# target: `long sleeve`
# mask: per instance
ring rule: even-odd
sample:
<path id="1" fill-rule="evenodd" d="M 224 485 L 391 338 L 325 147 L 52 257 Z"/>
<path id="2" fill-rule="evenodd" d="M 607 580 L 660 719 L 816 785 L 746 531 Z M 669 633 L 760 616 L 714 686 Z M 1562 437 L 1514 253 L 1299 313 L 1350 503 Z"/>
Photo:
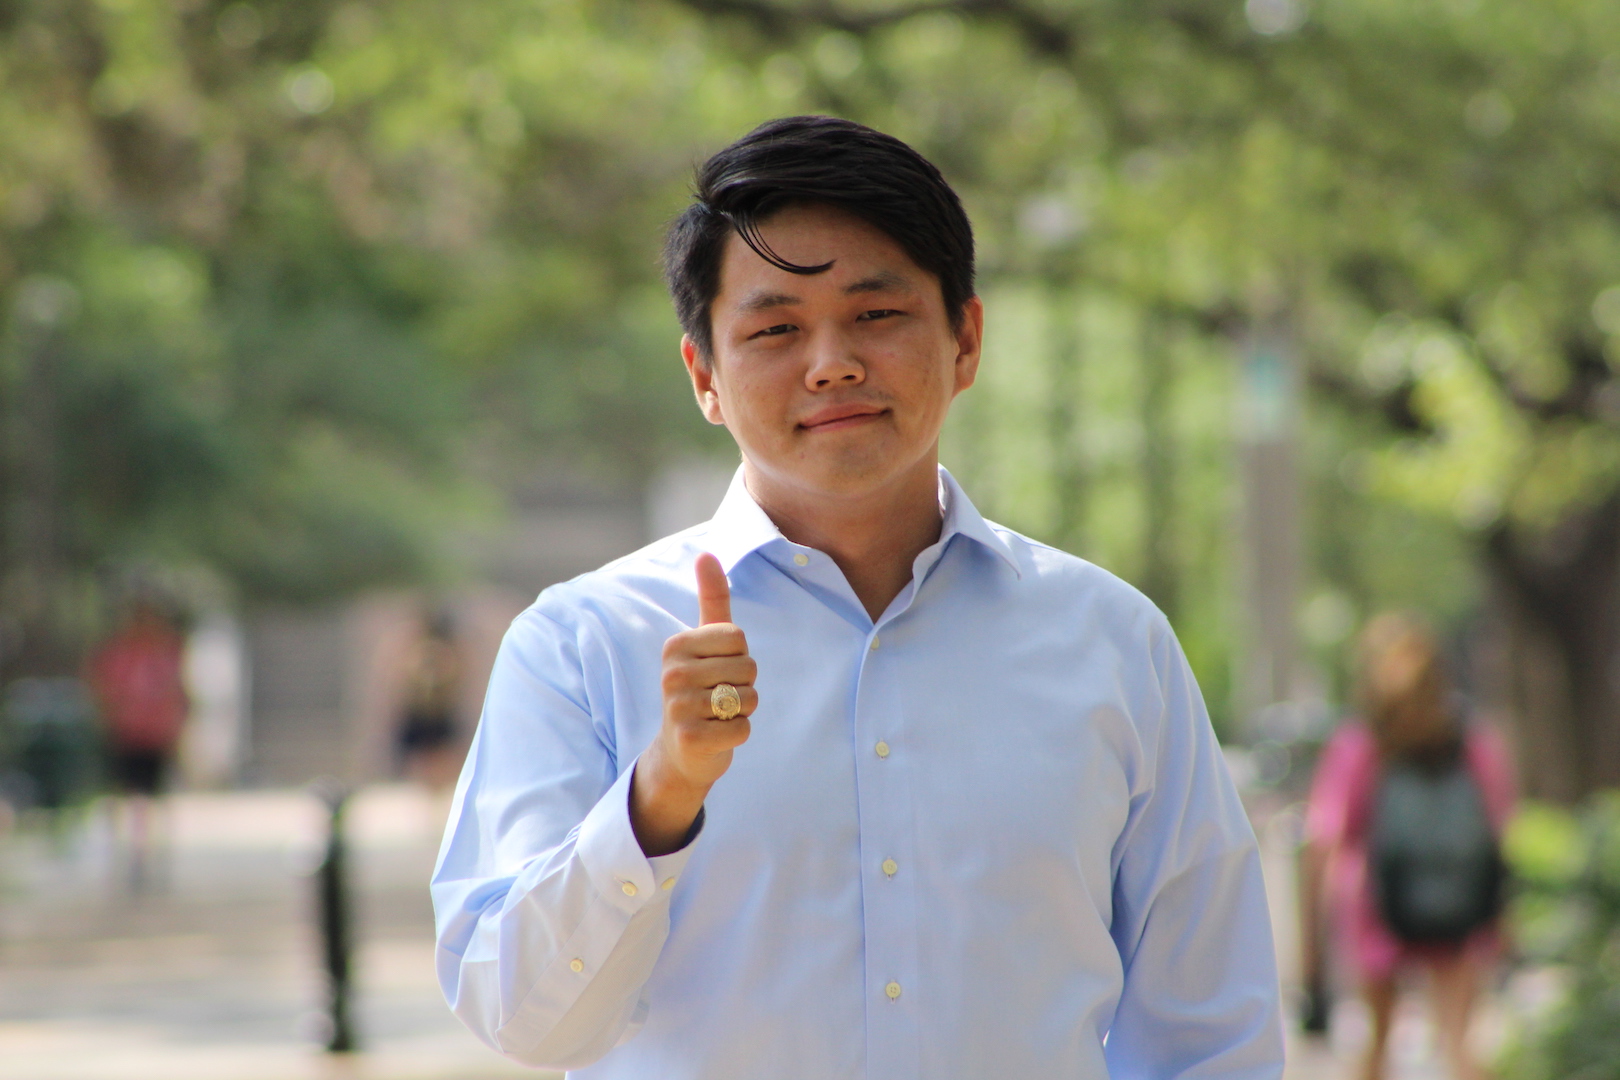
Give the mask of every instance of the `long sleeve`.
<path id="1" fill-rule="evenodd" d="M 438 978 L 451 1008 L 467 1026 L 495 1049 L 526 1064 L 572 1069 L 594 1061 L 637 1032 L 645 1012 L 640 995 L 669 933 L 669 900 L 692 847 L 651 860 L 643 855 L 631 829 L 627 802 L 634 760 L 619 760 L 611 740 L 611 693 L 592 694 L 586 673 L 592 642 L 532 608 L 512 625 L 494 667 L 479 728 L 460 779 L 431 888 L 436 913 Z"/>
<path id="2" fill-rule="evenodd" d="M 1224 1077 L 1257 1080 L 1281 1075 L 1283 1055 L 1274 951 L 1257 843 L 1224 764 L 1200 696 L 1183 656 L 1166 626 L 1153 649 L 1160 698 L 1145 710 L 1156 715 L 1157 723 L 1142 726 L 1144 766 L 1125 829 L 1117 845 L 1112 932 L 1124 966 L 1124 986 L 1105 1050 L 1114 1080 Z"/>

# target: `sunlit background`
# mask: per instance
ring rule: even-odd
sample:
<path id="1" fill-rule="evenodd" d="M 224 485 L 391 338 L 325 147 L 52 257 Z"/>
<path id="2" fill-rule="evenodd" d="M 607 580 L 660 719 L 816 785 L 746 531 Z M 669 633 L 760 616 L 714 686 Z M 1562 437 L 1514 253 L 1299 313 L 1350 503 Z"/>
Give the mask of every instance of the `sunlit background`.
<path id="1" fill-rule="evenodd" d="M 1264 844 L 1286 985 L 1296 984 L 1293 862 L 1314 752 L 1351 702 L 1350 642 L 1374 612 L 1415 608 L 1439 627 L 1470 702 L 1508 735 L 1532 809 L 1510 835 L 1518 941 L 1475 1025 L 1480 1052 L 1523 1080 L 1620 1078 L 1620 802 L 1620 658 L 1620 5 L 1606 0 L 326 0 L 4 0 L 0 24 L 0 1078 L 486 1078 L 517 1073 L 459 1029 L 436 997 L 426 883 L 454 769 L 504 626 L 541 589 L 709 515 L 737 458 L 692 406 L 656 261 L 663 226 L 686 202 L 693 163 L 770 116 L 834 112 L 898 134 L 942 167 L 976 226 L 989 338 L 980 384 L 957 403 L 942 456 L 986 515 L 1125 576 L 1167 612 L 1186 647 Z M 190 709 L 166 798 L 147 815 L 111 796 L 85 664 L 137 601 L 157 605 L 183 629 Z M 330 1057 L 317 895 L 329 820 L 318 795 L 352 790 L 343 827 L 355 966 L 354 1054 Z M 1367 1024 L 1347 987 L 1326 1040 L 1291 1037 L 1295 1077 L 1344 1075 Z M 399 738 L 423 682 L 433 680 L 453 728 L 446 755 L 414 754 Z M 1420 998 L 1396 1024 L 1395 1076 L 1443 1076 Z"/>

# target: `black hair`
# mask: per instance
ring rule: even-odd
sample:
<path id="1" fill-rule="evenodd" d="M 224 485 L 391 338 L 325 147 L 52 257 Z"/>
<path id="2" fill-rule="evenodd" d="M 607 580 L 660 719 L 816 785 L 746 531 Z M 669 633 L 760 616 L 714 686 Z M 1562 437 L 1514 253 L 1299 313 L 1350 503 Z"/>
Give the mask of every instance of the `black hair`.
<path id="1" fill-rule="evenodd" d="M 823 203 L 857 215 L 892 238 L 918 266 L 937 277 L 952 329 L 959 328 L 965 303 L 974 295 L 974 250 L 971 226 L 959 199 L 937 168 L 903 141 L 855 122 L 826 116 L 798 116 L 769 121 L 713 155 L 697 171 L 693 203 L 671 224 L 664 249 L 665 274 L 679 321 L 705 359 L 712 356 L 711 306 L 718 291 L 724 242 L 734 230 L 762 259 L 788 272 L 807 275 L 823 272 L 832 264 L 801 266 L 788 262 L 772 251 L 758 231 L 764 220 L 790 204 Z"/>

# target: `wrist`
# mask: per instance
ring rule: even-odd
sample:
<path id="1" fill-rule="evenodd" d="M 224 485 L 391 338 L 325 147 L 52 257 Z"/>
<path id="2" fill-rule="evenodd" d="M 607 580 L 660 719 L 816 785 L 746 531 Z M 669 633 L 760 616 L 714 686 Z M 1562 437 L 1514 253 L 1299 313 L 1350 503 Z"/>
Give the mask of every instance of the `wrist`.
<path id="1" fill-rule="evenodd" d="M 677 850 L 682 846 L 703 807 L 710 785 L 695 783 L 669 766 L 655 743 L 636 763 L 629 798 L 629 807 L 632 829 L 645 855 L 653 857 Z"/>

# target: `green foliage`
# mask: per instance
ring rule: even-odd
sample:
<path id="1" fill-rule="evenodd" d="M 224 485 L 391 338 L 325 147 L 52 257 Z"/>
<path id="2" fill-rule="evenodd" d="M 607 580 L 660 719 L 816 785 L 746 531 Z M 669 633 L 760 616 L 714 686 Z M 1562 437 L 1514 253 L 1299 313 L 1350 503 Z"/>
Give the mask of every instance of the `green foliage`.
<path id="1" fill-rule="evenodd" d="M 1530 806 L 1511 824 L 1504 850 L 1524 889 L 1513 904 L 1513 922 L 1521 945 L 1534 960 L 1558 965 L 1565 982 L 1561 1001 L 1545 1016 L 1538 1018 L 1506 1055 L 1502 1071 L 1505 1080 L 1603 1080 L 1620 1076 L 1620 793 L 1610 792 L 1593 797 L 1580 815 L 1544 806 Z"/>
<path id="2" fill-rule="evenodd" d="M 0 528 L 0 668 L 65 670 L 95 624 L 93 593 L 129 572 L 203 571 L 245 600 L 314 601 L 363 587 L 454 573 L 445 539 L 497 505 L 487 490 L 523 477 L 548 457 L 617 484 L 636 484 L 666 445 L 710 436 L 689 408 L 654 260 L 661 220 L 676 206 L 695 142 L 746 126 L 733 70 L 709 59 L 693 18 L 593 4 L 389 5 L 278 0 L 180 5 L 151 0 L 99 3 L 9 5 L 0 21 Z"/>
<path id="3" fill-rule="evenodd" d="M 249 598 L 302 599 L 451 572 L 443 537 L 494 490 L 554 469 L 634 487 L 673 449 L 723 446 L 690 407 L 655 259 L 662 225 L 682 204 L 692 162 L 762 119 L 803 110 L 845 114 L 896 132 L 940 163 L 975 217 L 991 325 L 982 382 L 959 403 L 944 453 L 989 514 L 1128 576 L 1171 613 L 1217 714 L 1224 715 L 1233 657 L 1235 452 L 1254 432 L 1239 365 L 1258 334 L 1275 338 L 1292 362 L 1310 524 L 1306 632 L 1317 659 L 1331 669 L 1357 617 L 1392 602 L 1459 619 L 1478 595 L 1471 543 L 1492 529 L 1541 530 L 1620 485 L 1612 359 L 1620 331 L 1620 8 L 1603 0 L 1338 0 L 1279 6 L 1304 19 L 1251 23 L 1233 0 L 1148 5 L 788 0 L 490 0 L 475 5 L 355 0 L 69 0 L 5 5 L 0 40 L 0 594 L 23 621 L 73 620 L 45 603 L 129 565 L 203 566 Z"/>

